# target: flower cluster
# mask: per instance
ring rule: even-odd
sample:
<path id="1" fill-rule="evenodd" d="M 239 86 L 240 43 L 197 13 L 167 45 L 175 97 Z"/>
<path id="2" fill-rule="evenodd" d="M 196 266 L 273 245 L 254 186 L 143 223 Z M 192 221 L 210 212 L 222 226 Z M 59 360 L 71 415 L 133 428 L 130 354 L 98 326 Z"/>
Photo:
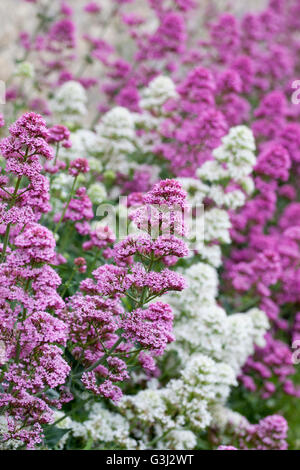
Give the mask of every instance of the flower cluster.
<path id="1" fill-rule="evenodd" d="M 149 371 L 156 367 L 153 357 L 162 355 L 168 343 L 174 340 L 172 332 L 173 313 L 168 304 L 159 301 L 152 303 L 154 299 L 169 291 L 181 291 L 186 286 L 183 277 L 177 273 L 166 268 L 156 270 L 165 256 L 176 255 L 181 258 L 188 253 L 183 241 L 173 236 L 169 238 L 163 235 L 154 241 L 149 234 L 135 237 L 130 236 L 115 245 L 112 251 L 112 256 L 116 264 L 106 264 L 94 270 L 92 274 L 94 279 L 88 278 L 81 282 L 79 292 L 69 299 L 69 309 L 64 318 L 69 328 L 72 354 L 86 369 L 82 374 L 81 380 L 87 389 L 97 394 L 111 399 L 116 402 L 120 400 L 122 392 L 118 384 L 129 379 L 127 363 L 131 357 L 137 356 L 142 366 Z M 156 184 L 151 191 L 144 196 L 145 211 L 155 203 L 158 211 L 163 215 L 163 203 L 172 208 L 178 201 L 184 206 L 186 195 L 177 181 L 167 180 Z M 130 311 L 123 310 L 122 299 L 128 299 Z"/>
<path id="2" fill-rule="evenodd" d="M 299 191 L 300 133 L 297 83 L 299 50 L 299 0 L 270 0 L 262 10 L 234 14 L 235 4 L 224 13 L 193 0 L 116 0 L 109 2 L 78 0 L 72 8 L 67 1 L 25 0 L 22 11 L 29 12 L 32 31 L 28 30 L 25 16 L 14 61 L 8 53 L 5 65 L 6 105 L 0 117 L 0 443 L 1 449 L 235 449 L 280 450 L 299 447 L 297 436 L 299 386 L 297 381 L 300 287 L 300 217 Z"/>
<path id="3" fill-rule="evenodd" d="M 68 330 L 67 326 L 59 317 L 64 307 L 64 303 L 57 290 L 61 282 L 60 278 L 50 265 L 55 262 L 55 240 L 52 232 L 44 226 L 37 223 L 42 213 L 48 211 L 43 206 L 43 200 L 49 200 L 48 182 L 41 172 L 41 157 L 52 158 L 52 152 L 46 140 L 49 134 L 44 121 L 40 116 L 28 112 L 10 127 L 10 136 L 2 140 L 1 149 L 6 161 L 6 175 L 17 175 L 17 182 L 14 190 L 10 185 L 1 195 L 2 223 L 6 224 L 4 243 L 2 247 L 2 262 L 0 266 L 1 289 L 0 296 L 1 308 L 0 337 L 4 350 L 1 372 L 2 385 L 0 399 L 6 429 L 2 436 L 3 445 L 26 445 L 31 448 L 40 443 L 43 434 L 41 425 L 53 422 L 53 406 L 60 407 L 72 397 L 62 388 L 70 372 L 70 367 L 62 356 L 62 347 L 66 345 Z M 56 388 L 61 389 L 61 393 L 54 397 L 47 390 Z M 24 176 L 28 182 L 27 188 L 21 188 L 22 180 Z M 38 208 L 36 200 L 39 196 L 43 198 Z M 21 196 L 26 191 L 26 202 Z"/>

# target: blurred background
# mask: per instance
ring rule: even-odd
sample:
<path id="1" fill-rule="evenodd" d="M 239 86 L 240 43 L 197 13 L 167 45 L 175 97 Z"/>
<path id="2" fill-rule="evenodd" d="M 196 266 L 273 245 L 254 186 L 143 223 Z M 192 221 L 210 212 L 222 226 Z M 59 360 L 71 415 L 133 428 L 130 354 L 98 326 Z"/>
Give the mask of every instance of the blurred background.
<path id="1" fill-rule="evenodd" d="M 33 5 L 24 0 L 0 0 L 0 13 L 2 20 L 0 35 L 0 79 L 5 80 L 11 73 L 18 45 L 18 37 L 20 33 L 24 28 L 28 30 L 33 29 L 35 25 L 29 25 L 36 20 L 33 14 L 34 9 Z M 203 12 L 207 11 L 208 8 L 215 8 L 221 11 L 226 11 L 233 12 L 237 14 L 263 9 L 267 4 L 267 0 L 236 0 L 232 1 L 224 0 L 197 0 Z M 123 6 L 123 11 L 128 10 L 129 13 L 134 7 L 135 12 L 147 15 L 147 0 L 140 0 L 133 5 Z M 87 2 L 87 0 L 68 0 L 67 3 L 73 8 L 76 13 L 79 25 L 83 17 L 81 13 L 83 7 Z M 119 25 L 115 25 L 112 21 L 111 28 L 105 32 L 105 37 L 110 37 L 119 33 Z M 109 11 L 113 0 L 98 0 L 103 9 Z M 203 15 L 199 8 L 199 13 L 195 21 L 195 27 L 202 27 Z M 61 0 L 51 0 L 52 7 L 56 5 L 59 8 Z M 46 0 L 37 0 L 42 3 L 46 3 Z M 139 9 L 137 12 L 137 4 Z"/>

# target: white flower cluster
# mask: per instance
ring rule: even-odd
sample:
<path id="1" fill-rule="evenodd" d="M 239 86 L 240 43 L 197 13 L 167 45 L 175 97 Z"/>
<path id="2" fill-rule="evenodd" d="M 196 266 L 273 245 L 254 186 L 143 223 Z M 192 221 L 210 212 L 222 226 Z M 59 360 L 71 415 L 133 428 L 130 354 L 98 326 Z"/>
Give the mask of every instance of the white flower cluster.
<path id="1" fill-rule="evenodd" d="M 222 140 L 222 145 L 213 151 L 213 155 L 218 162 L 226 164 L 227 171 L 231 179 L 240 182 L 251 174 L 256 161 L 255 152 L 256 147 L 254 137 L 252 131 L 246 126 L 237 126 L 230 129 L 229 133 Z"/>
<path id="2" fill-rule="evenodd" d="M 188 177 L 180 177 L 176 179 L 181 183 L 182 188 L 187 192 L 188 196 L 188 201 L 191 207 L 197 206 L 203 203 L 204 198 L 207 197 L 209 190 L 209 185 L 205 184 L 200 180 L 194 178 Z"/>
<path id="3" fill-rule="evenodd" d="M 96 127 L 98 150 L 101 155 L 103 163 L 106 168 L 114 171 L 118 171 L 122 173 L 127 174 L 131 168 L 136 168 L 136 163 L 132 160 L 130 160 L 130 156 L 136 149 L 136 135 L 134 115 L 130 111 L 123 107 L 118 106 L 107 112 Z"/>
<path id="4" fill-rule="evenodd" d="M 60 119 L 71 128 L 75 129 L 70 136 L 71 148 L 60 148 L 59 157 L 66 161 L 84 157 L 89 159 L 89 166 L 92 171 L 100 172 L 105 169 L 127 175 L 140 166 L 132 156 L 137 151 L 140 157 L 152 151 L 157 138 L 157 130 L 163 118 L 162 106 L 169 98 L 176 97 L 175 85 L 170 78 L 163 76 L 157 76 L 142 93 L 143 97 L 140 102 L 143 113 L 131 113 L 127 108 L 120 106 L 115 107 L 103 115 L 94 131 L 83 129 L 76 129 L 76 124 L 86 112 L 86 98 L 85 91 L 79 83 L 70 81 L 62 85 L 56 94 L 52 104 L 52 109 L 55 114 L 59 115 Z M 141 128 L 145 130 L 140 134 L 136 131 Z"/>
<path id="5" fill-rule="evenodd" d="M 162 106 L 171 98 L 176 98 L 177 94 L 175 85 L 171 78 L 164 76 L 160 75 L 151 81 L 147 88 L 142 92 L 142 99 L 140 100 L 140 104 L 141 108 L 150 110 L 155 111 L 160 111 Z"/>
<path id="6" fill-rule="evenodd" d="M 82 117 L 86 115 L 87 110 L 86 106 L 87 102 L 87 96 L 85 90 L 81 84 L 75 81 L 67 81 L 59 88 L 52 101 L 52 110 L 55 114 L 59 116 L 62 122 L 71 127 L 78 124 L 82 121 Z"/>
<path id="7" fill-rule="evenodd" d="M 20 440 L 10 439 L 4 442 L 3 443 L 3 439 L 1 443 L 2 436 L 8 432 L 7 420 L 5 416 L 0 416 L 0 450 L 15 450 L 23 444 Z"/>
<path id="8" fill-rule="evenodd" d="M 252 131 L 246 126 L 238 126 L 230 129 L 229 134 L 223 137 L 221 146 L 213 151 L 214 160 L 205 162 L 197 171 L 197 176 L 208 185 L 206 195 L 211 199 L 220 207 L 228 208 L 233 210 L 244 205 L 245 201 L 245 195 L 241 190 L 225 191 L 228 184 L 233 182 L 239 185 L 246 193 L 250 194 L 254 188 L 254 183 L 250 175 L 256 162 L 255 149 L 255 141 Z"/>
<path id="9" fill-rule="evenodd" d="M 255 152 L 255 141 L 251 130 L 245 126 L 238 126 L 231 129 L 228 134 L 222 140 L 222 145 L 213 151 L 214 160 L 205 162 L 197 171 L 198 180 L 191 178 L 178 178 L 187 193 L 190 206 L 199 208 L 203 204 L 205 199 L 213 201 L 215 206 L 211 208 L 206 208 L 204 214 L 204 242 L 195 238 L 194 249 L 201 255 L 203 260 L 218 268 L 221 264 L 221 249 L 213 242 L 230 243 L 230 230 L 231 226 L 228 209 L 235 210 L 244 205 L 246 198 L 245 193 L 250 194 L 254 189 L 254 183 L 250 175 L 256 162 Z M 239 185 L 240 189 L 230 190 L 231 183 Z"/>
<path id="10" fill-rule="evenodd" d="M 248 420 L 244 416 L 239 413 L 232 410 L 220 404 L 211 407 L 212 419 L 212 425 L 217 428 L 221 431 L 225 431 L 228 425 L 233 429 L 244 428 L 248 426 L 249 424 Z"/>
<path id="11" fill-rule="evenodd" d="M 202 354 L 194 354 L 182 372 L 180 378 L 171 380 L 164 389 L 144 390 L 133 396 L 125 396 L 121 404 L 121 408 L 130 422 L 140 449 L 151 446 L 155 443 L 150 441 L 150 436 L 157 435 L 155 445 L 159 448 L 182 449 L 191 449 L 195 447 L 197 441 L 196 436 L 198 432 L 204 429 L 210 424 L 212 417 L 209 408 L 216 402 L 225 402 L 230 392 L 230 387 L 236 383 L 235 375 L 230 367 L 225 364 L 215 362 L 210 358 Z"/>
<path id="12" fill-rule="evenodd" d="M 213 151 L 214 160 L 205 162 L 198 170 L 197 174 L 199 178 L 210 183 L 216 182 L 225 184 L 229 181 L 233 181 L 246 187 L 249 185 L 248 179 L 256 162 L 255 149 L 256 149 L 254 137 L 252 131 L 246 126 L 237 126 L 230 129 L 229 133 L 222 139 L 222 145 Z"/>
<path id="13" fill-rule="evenodd" d="M 78 158 L 88 158 L 90 167 L 95 164 L 92 160 L 96 160 L 96 165 L 95 171 L 101 171 L 102 167 L 100 160 L 95 158 L 98 156 L 98 142 L 97 135 L 92 131 L 85 129 L 79 129 L 70 134 L 71 147 L 67 148 L 61 147 L 59 153 L 59 157 L 67 161 L 74 160 Z"/>
<path id="14" fill-rule="evenodd" d="M 158 443 L 157 448 L 164 450 L 165 448 L 179 450 L 185 450 L 194 449 L 197 444 L 197 436 L 193 432 L 189 430 L 185 430 L 181 429 L 182 430 L 174 430 L 169 433 L 163 441 Z"/>
<path id="15" fill-rule="evenodd" d="M 93 204 L 99 204 L 103 202 L 106 199 L 107 195 L 106 189 L 104 185 L 102 183 L 98 182 L 92 184 L 88 187 L 87 194 Z"/>
<path id="16" fill-rule="evenodd" d="M 164 108 L 164 104 L 170 99 L 177 97 L 176 87 L 171 78 L 161 75 L 152 80 L 149 84 L 148 87 L 141 92 L 142 97 L 139 103 L 143 113 L 135 113 L 136 127 L 143 130 L 146 131 L 139 135 L 139 151 L 143 153 L 152 152 L 156 145 L 160 143 L 161 139 L 159 130 L 162 123 L 165 119 L 167 112 Z"/>
<path id="17" fill-rule="evenodd" d="M 186 362 L 193 353 L 200 353 L 205 354 L 217 361 L 221 361 L 231 367 L 237 376 L 249 355 L 253 353 L 255 344 L 264 346 L 264 335 L 268 327 L 268 321 L 266 315 L 260 309 L 252 309 L 246 313 L 227 316 L 226 311 L 217 304 L 218 279 L 216 270 L 207 264 L 201 262 L 191 266 L 184 273 L 188 286 L 181 294 L 175 293 L 165 296 L 167 301 L 172 306 L 175 316 L 175 324 L 174 333 L 177 340 L 169 347 L 178 353 L 182 363 Z"/>
<path id="18" fill-rule="evenodd" d="M 254 351 L 254 344 L 261 346 L 265 346 L 264 335 L 269 326 L 267 318 L 264 312 L 256 308 L 250 310 L 246 313 L 235 314 L 228 317 L 227 320 L 227 330 L 224 336 L 224 353 L 223 360 L 231 365 L 231 366 L 238 375 L 241 368 L 248 358 Z"/>
<path id="19" fill-rule="evenodd" d="M 177 417 L 168 422 L 168 428 L 180 429 L 180 425 L 194 431 L 204 429 L 216 420 L 213 411 L 218 405 L 223 407 L 230 392 L 230 387 L 236 384 L 236 379 L 248 357 L 253 353 L 255 344 L 262 346 L 264 342 L 264 335 L 268 327 L 268 321 L 265 313 L 255 308 L 243 314 L 239 313 L 227 316 L 226 311 L 217 304 L 218 279 L 216 270 L 210 265 L 203 263 L 198 263 L 193 265 L 185 271 L 185 276 L 188 286 L 183 292 L 166 295 L 164 299 L 172 306 L 175 316 L 175 322 L 174 333 L 177 340 L 168 347 L 177 353 L 182 369 L 180 378 L 169 382 L 165 389 L 155 391 L 167 405 L 168 413 Z M 163 415 L 164 408 L 161 403 L 158 414 L 160 423 Z M 145 393 L 140 391 L 139 402 L 142 396 L 146 405 L 147 399 Z M 144 409 L 142 414 L 147 422 L 147 414 Z M 137 397 L 130 397 L 133 406 Z M 147 413 L 152 413 L 152 402 Z M 134 413 L 139 416 L 139 410 L 135 408 Z"/>
<path id="20" fill-rule="evenodd" d="M 181 374 L 181 378 L 171 380 L 163 390 L 162 393 L 168 405 L 168 409 L 171 409 L 175 417 L 174 420 L 176 425 L 185 427 L 197 431 L 204 429 L 211 423 L 211 414 L 209 411 L 209 406 L 219 402 L 224 403 L 228 397 L 230 392 L 230 387 L 236 384 L 236 380 L 235 375 L 231 367 L 223 363 L 218 363 L 209 357 L 200 353 L 195 353 L 189 359 Z"/>
<path id="21" fill-rule="evenodd" d="M 119 106 L 112 109 L 103 116 L 96 128 L 98 151 L 101 155 L 102 160 L 104 165 L 107 169 L 120 172 L 127 175 L 131 169 L 137 168 L 138 164 L 131 156 L 137 151 L 141 155 L 151 151 L 155 142 L 155 131 L 159 127 L 163 114 L 162 106 L 167 100 L 176 96 L 175 86 L 173 82 L 169 77 L 159 76 L 152 81 L 146 89 L 142 91 L 142 98 L 139 105 L 143 109 L 143 113 L 135 113 L 131 112 L 126 108 Z M 137 134 L 137 128 L 142 128 L 146 131 L 140 135 Z"/>
<path id="22" fill-rule="evenodd" d="M 129 421 L 124 417 L 121 414 L 112 412 L 106 409 L 99 403 L 94 403 L 89 409 L 89 414 L 88 419 L 81 423 L 66 417 L 57 423 L 57 427 L 64 429 L 68 429 L 71 434 L 76 438 L 81 438 L 85 443 L 91 439 L 95 445 L 106 443 L 112 443 L 120 448 L 132 449 L 136 448 L 136 441 L 129 437 L 130 432 Z M 63 448 L 68 438 L 68 432 L 60 439 L 58 447 Z M 57 411 L 55 415 L 55 420 L 58 420 L 63 417 L 63 413 Z"/>
<path id="23" fill-rule="evenodd" d="M 22 63 L 18 64 L 17 69 L 15 73 L 15 75 L 20 77 L 27 78 L 34 78 L 35 74 L 35 71 L 34 66 L 32 63 L 28 62 L 20 62 Z"/>
<path id="24" fill-rule="evenodd" d="M 225 244 L 230 243 L 230 239 L 229 230 L 231 228 L 231 224 L 228 212 L 224 210 L 217 208 L 212 208 L 211 210 L 207 210 L 204 214 L 204 238 L 205 242 L 219 241 L 220 243 Z"/>
<path id="25" fill-rule="evenodd" d="M 70 192 L 73 182 L 74 178 L 70 175 L 69 174 L 59 173 L 59 174 L 55 176 L 52 182 L 52 187 L 53 191 L 60 191 L 60 194 L 62 199 L 66 199 L 68 196 Z"/>

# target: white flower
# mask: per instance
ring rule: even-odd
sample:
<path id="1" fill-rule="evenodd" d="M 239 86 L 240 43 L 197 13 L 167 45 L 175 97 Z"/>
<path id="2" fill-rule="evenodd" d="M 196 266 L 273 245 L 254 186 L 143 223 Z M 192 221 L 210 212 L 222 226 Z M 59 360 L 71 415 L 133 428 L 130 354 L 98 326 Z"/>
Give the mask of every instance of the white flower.
<path id="1" fill-rule="evenodd" d="M 164 398 L 160 390 L 147 389 L 139 392 L 133 396 L 127 396 L 123 398 L 120 404 L 120 408 L 125 410 L 128 418 L 138 417 L 143 422 L 150 424 L 155 424 L 160 423 L 168 428 L 172 427 L 172 423 L 170 417 L 167 416 L 167 406 L 164 400 Z"/>
<path id="2" fill-rule="evenodd" d="M 226 407 L 221 404 L 216 404 L 211 408 L 212 418 L 213 418 L 212 422 L 213 426 L 218 428 L 219 430 L 224 431 L 228 425 L 233 430 L 244 428 L 248 426 L 249 424 L 248 420 L 244 416 L 237 412 L 235 412 L 229 408 Z"/>
<path id="3" fill-rule="evenodd" d="M 225 206 L 230 209 L 235 210 L 240 207 L 244 206 L 246 198 L 243 192 L 239 190 L 235 190 L 224 194 L 224 206 Z"/>
<path id="4" fill-rule="evenodd" d="M 175 379 L 170 381 L 162 392 L 169 406 L 175 408 L 184 416 L 186 424 L 190 423 L 192 429 L 201 430 L 208 426 L 211 420 L 211 415 L 208 409 L 209 404 L 216 402 L 224 403 L 229 395 L 231 386 L 236 384 L 236 380 L 234 372 L 229 365 L 215 362 L 214 360 L 202 354 L 194 354 L 190 358 L 179 379 Z"/>
<path id="5" fill-rule="evenodd" d="M 254 152 L 256 148 L 254 137 L 252 131 L 249 127 L 242 125 L 230 128 L 229 133 L 222 138 L 222 145 L 218 149 L 214 150 L 214 156 L 221 161 L 225 161 L 222 155 L 221 148 L 226 151 L 234 153 L 237 149 L 242 150 L 248 150 Z"/>
<path id="6" fill-rule="evenodd" d="M 186 450 L 193 449 L 196 447 L 197 443 L 197 438 L 195 434 L 191 431 L 187 430 L 173 430 L 168 434 L 166 439 L 167 443 L 167 447 L 172 449 L 179 450 Z M 162 443 L 162 447 L 160 448 L 164 449 L 165 447 L 165 443 Z"/>
<path id="7" fill-rule="evenodd" d="M 141 108 L 148 109 L 152 109 L 161 108 L 162 106 L 168 99 L 177 97 L 176 88 L 174 83 L 169 77 L 163 76 L 158 76 L 150 82 L 148 86 L 142 93 L 142 99 L 140 100 L 140 104 Z"/>
<path id="8" fill-rule="evenodd" d="M 59 155 L 61 159 L 68 160 L 72 160 L 83 157 L 88 158 L 90 167 L 92 170 L 92 158 L 94 161 L 94 157 L 99 151 L 99 147 L 98 138 L 95 132 L 85 129 L 79 129 L 75 132 L 71 133 L 70 139 L 72 146 L 68 148 L 61 147 Z M 98 160 L 97 166 L 94 171 L 101 171 L 102 167 L 100 159 L 98 157 L 97 162 Z"/>
<path id="9" fill-rule="evenodd" d="M 225 192 L 222 186 L 214 184 L 210 188 L 208 197 L 213 200 L 216 204 L 216 205 L 220 207 L 224 206 L 226 208 L 234 210 L 244 205 L 246 200 L 244 193 L 240 190 L 236 190 L 228 192 Z"/>
<path id="10" fill-rule="evenodd" d="M 175 292 L 164 296 L 165 301 L 171 304 L 175 314 L 180 318 L 183 314 L 186 322 L 186 316 L 194 318 L 198 318 L 198 311 L 195 307 L 195 305 L 203 306 L 201 304 L 211 304 L 217 296 L 218 288 L 218 281 L 217 274 L 214 268 L 205 263 L 195 263 L 184 272 L 184 276 L 188 287 L 179 293 Z"/>
<path id="11" fill-rule="evenodd" d="M 225 344 L 223 360 L 230 364 L 233 369 L 239 374 L 241 368 L 245 363 L 247 359 L 254 351 L 254 345 L 264 345 L 263 337 L 269 326 L 266 316 L 260 309 L 253 309 L 245 313 L 239 313 L 229 316 L 227 322 L 228 326 L 227 331 L 227 339 Z"/>
<path id="12" fill-rule="evenodd" d="M 99 123 L 96 128 L 97 133 L 102 137 L 110 137 L 114 139 L 123 139 L 123 138 L 134 141 L 135 139 L 135 122 L 132 113 L 126 108 L 119 106 L 113 108 L 104 115 Z"/>
<path id="13" fill-rule="evenodd" d="M 86 106 L 87 98 L 85 90 L 81 84 L 75 81 L 68 81 L 63 84 L 58 90 L 53 99 L 52 104 L 52 109 L 55 114 L 59 115 L 64 123 L 77 124 L 81 122 L 82 117 L 86 114 L 87 110 Z"/>
<path id="14" fill-rule="evenodd" d="M 87 191 L 87 193 L 93 204 L 99 204 L 105 200 L 107 196 L 107 194 L 105 186 L 101 183 L 97 182 L 90 185 Z"/>
<path id="15" fill-rule="evenodd" d="M 136 138 L 135 122 L 133 114 L 125 108 L 121 107 L 116 107 L 105 114 L 96 128 L 98 149 L 104 164 L 107 169 L 123 173 L 124 174 L 128 174 L 129 170 L 137 167 L 137 163 L 130 159 L 130 155 L 136 150 Z"/>
<path id="16" fill-rule="evenodd" d="M 0 341 L 0 365 L 2 365 L 6 363 L 8 361 L 6 353 L 6 347 L 5 343 L 1 340 Z"/>
<path id="17" fill-rule="evenodd" d="M 265 336 L 265 332 L 266 332 L 270 326 L 268 318 L 266 314 L 261 310 L 257 308 L 251 308 L 247 313 L 251 318 L 253 326 L 253 340 L 256 345 L 260 347 L 264 347 L 266 343 Z"/>
<path id="18" fill-rule="evenodd" d="M 213 155 L 218 162 L 226 163 L 226 167 L 231 178 L 235 180 L 239 180 L 247 176 L 251 173 L 256 162 L 255 149 L 255 140 L 252 131 L 246 126 L 237 126 L 230 129 L 229 133 L 224 137 L 222 139 L 222 145 L 213 151 Z"/>
<path id="19" fill-rule="evenodd" d="M 129 437 L 129 423 L 124 417 L 117 413 L 114 413 L 104 408 L 102 404 L 96 402 L 91 408 L 88 420 L 84 422 L 84 427 L 86 428 L 88 435 L 92 437 L 95 442 L 116 442 L 120 443 L 125 440 L 126 441 Z"/>
<path id="20" fill-rule="evenodd" d="M 205 246 L 200 246 L 199 249 L 196 248 L 198 252 L 202 259 L 212 266 L 216 268 L 220 267 L 222 263 L 222 254 L 221 249 L 219 245 L 214 245 L 210 246 L 204 245 Z"/>
<path id="21" fill-rule="evenodd" d="M 95 157 L 88 157 L 88 161 L 89 167 L 92 172 L 101 173 L 101 172 L 103 168 L 102 164 L 100 159 Z"/>
<path id="22" fill-rule="evenodd" d="M 218 208 L 214 208 L 210 210 L 204 212 L 204 238 L 206 242 L 210 242 L 216 240 L 220 241 L 222 243 L 230 243 L 230 237 L 229 230 L 231 226 L 230 220 L 227 211 Z"/>
<path id="23" fill-rule="evenodd" d="M 220 307 L 214 303 L 206 303 L 204 304 L 198 304 L 194 309 L 194 317 L 187 319 L 183 319 L 175 324 L 174 331 L 176 342 L 172 343 L 170 348 L 176 350 L 181 358 L 182 362 L 188 361 L 192 353 L 201 352 L 217 360 L 221 360 L 223 353 L 224 336 L 226 333 L 227 319 L 226 312 Z"/>
<path id="24" fill-rule="evenodd" d="M 187 192 L 188 196 L 188 202 L 190 206 L 195 207 L 199 206 L 203 203 L 203 199 L 206 197 L 209 192 L 210 188 L 202 182 L 194 178 L 182 177 L 176 179 L 181 183 L 183 189 Z"/>
<path id="25" fill-rule="evenodd" d="M 222 180 L 230 177 L 230 176 L 227 170 L 221 166 L 218 162 L 219 161 L 208 161 L 204 163 L 201 167 L 197 169 L 196 173 L 198 177 L 199 178 L 204 181 L 211 182 L 218 182 Z"/>
<path id="26" fill-rule="evenodd" d="M 252 132 L 247 126 L 238 126 L 230 129 L 229 133 L 222 139 L 222 144 L 213 151 L 214 160 L 205 162 L 197 171 L 197 175 L 200 180 L 213 184 L 210 190 L 209 196 L 220 207 L 224 206 L 231 209 L 235 209 L 242 206 L 245 201 L 245 197 L 242 191 L 238 190 L 230 192 L 225 191 L 226 186 L 232 181 L 236 182 L 247 194 L 251 194 L 254 189 L 253 179 L 249 176 L 252 172 L 256 162 L 255 149 L 255 140 Z"/>
<path id="27" fill-rule="evenodd" d="M 73 436 L 82 438 L 85 442 L 92 438 L 94 444 L 106 442 L 121 446 L 128 449 L 132 449 L 136 448 L 136 441 L 129 437 L 130 430 L 128 420 L 118 413 L 114 413 L 105 408 L 101 403 L 94 403 L 89 409 L 89 418 L 82 423 L 72 420 L 68 417 L 65 418 L 58 423 L 57 426 L 64 429 L 69 429 Z M 66 433 L 59 442 L 59 448 L 63 448 L 68 436 Z M 55 412 L 55 421 L 64 415 L 60 412 Z"/>
<path id="28" fill-rule="evenodd" d="M 65 200 L 68 196 L 72 187 L 74 179 L 71 175 L 63 173 L 58 173 L 54 178 L 51 185 L 53 190 L 59 191 L 60 195 L 63 200 Z"/>
<path id="29" fill-rule="evenodd" d="M 134 113 L 134 117 L 136 126 L 139 128 L 143 128 L 149 130 L 157 130 L 160 124 L 164 119 L 163 117 L 159 116 L 155 116 L 149 113 L 143 112 L 145 113 Z"/>
<path id="30" fill-rule="evenodd" d="M 34 78 L 35 74 L 35 71 L 34 66 L 32 63 L 28 62 L 21 62 L 17 67 L 16 73 L 14 73 L 18 76 L 28 78 Z"/>

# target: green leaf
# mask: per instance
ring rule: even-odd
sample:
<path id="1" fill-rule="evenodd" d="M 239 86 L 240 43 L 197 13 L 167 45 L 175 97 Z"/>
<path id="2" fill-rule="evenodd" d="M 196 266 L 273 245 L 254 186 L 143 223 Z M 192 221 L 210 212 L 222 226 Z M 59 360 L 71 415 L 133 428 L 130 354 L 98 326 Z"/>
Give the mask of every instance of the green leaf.
<path id="1" fill-rule="evenodd" d="M 44 429 L 44 433 L 45 437 L 44 439 L 46 444 L 49 448 L 54 448 L 58 443 L 63 436 L 71 430 L 67 429 L 59 428 L 55 426 L 51 426 Z"/>
<path id="2" fill-rule="evenodd" d="M 93 443 L 93 439 L 94 438 L 90 437 L 87 443 L 83 449 L 84 450 L 91 450 Z"/>

